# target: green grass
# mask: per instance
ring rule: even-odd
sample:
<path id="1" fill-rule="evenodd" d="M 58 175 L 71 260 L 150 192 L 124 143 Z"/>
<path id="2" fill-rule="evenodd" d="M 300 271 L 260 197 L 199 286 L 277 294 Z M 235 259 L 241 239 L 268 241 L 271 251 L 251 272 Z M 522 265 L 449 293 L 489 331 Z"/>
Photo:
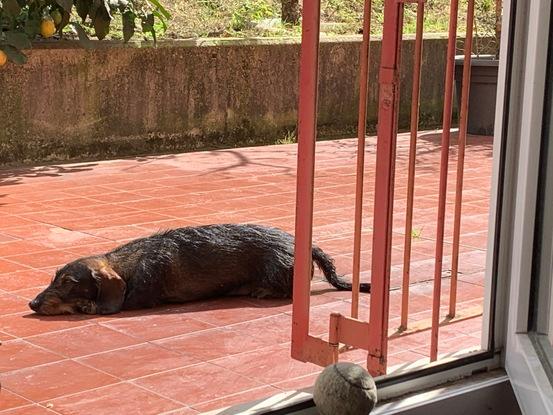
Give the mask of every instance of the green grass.
<path id="1" fill-rule="evenodd" d="M 165 0 L 164 3 L 172 15 L 166 32 L 157 34 L 159 39 L 181 39 L 214 37 L 219 38 L 277 37 L 281 36 L 296 37 L 301 36 L 301 27 L 280 24 L 281 0 Z M 321 30 L 327 36 L 349 35 L 358 34 L 362 26 L 363 0 L 321 0 Z M 498 49 L 495 40 L 495 0 L 476 0 L 476 22 L 475 29 L 476 45 L 475 52 L 494 53 Z M 428 33 L 448 33 L 450 0 L 427 0 L 425 4 L 424 32 Z M 371 33 L 376 36 L 382 33 L 384 0 L 373 0 L 371 19 Z M 404 35 L 414 34 L 416 27 L 416 4 L 406 3 L 404 15 Z M 466 29 L 466 17 L 467 0 L 460 0 L 459 9 L 458 34 L 462 36 Z M 116 17 L 112 24 L 109 38 L 120 40 L 122 36 L 120 17 Z M 148 36 L 142 35 L 137 32 L 135 39 L 152 39 Z M 88 30 L 93 35 L 93 29 Z"/>
<path id="2" fill-rule="evenodd" d="M 259 28 L 257 24 L 265 19 L 278 19 L 280 15 L 280 0 L 176 0 L 166 3 L 173 16 L 165 36 L 167 38 L 212 37 L 289 36 L 300 35 L 300 27 L 287 27 L 278 23 L 274 24 L 269 28 Z M 321 0 L 322 30 L 330 35 L 357 34 L 362 27 L 363 0 Z M 425 33 L 442 33 L 448 31 L 450 0 L 428 0 L 425 5 Z M 480 35 L 491 35 L 494 29 L 493 0 L 477 0 L 477 29 Z M 372 23 L 371 32 L 376 35 L 381 34 L 383 19 L 383 0 L 373 0 Z M 416 5 L 407 3 L 404 18 L 405 22 L 404 34 L 414 33 L 416 22 Z M 461 0 L 460 7 L 459 32 L 464 32 L 465 28 L 466 0 Z"/>
<path id="3" fill-rule="evenodd" d="M 422 228 L 414 228 L 413 230 L 412 228 L 411 235 L 412 239 L 420 239 L 422 235 Z"/>
<path id="4" fill-rule="evenodd" d="M 297 142 L 297 139 L 295 131 L 289 131 L 280 139 L 276 140 L 276 144 L 280 144 L 278 145 L 285 144 L 293 144 Z"/>

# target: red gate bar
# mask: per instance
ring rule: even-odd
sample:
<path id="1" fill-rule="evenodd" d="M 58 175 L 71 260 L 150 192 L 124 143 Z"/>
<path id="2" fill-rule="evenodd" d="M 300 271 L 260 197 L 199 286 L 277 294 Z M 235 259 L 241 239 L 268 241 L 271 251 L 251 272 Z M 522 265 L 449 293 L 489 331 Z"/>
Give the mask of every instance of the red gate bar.
<path id="1" fill-rule="evenodd" d="M 377 146 L 374 209 L 373 239 L 371 277 L 372 289 L 370 305 L 370 315 L 369 326 L 370 330 L 367 367 L 372 376 L 384 375 L 386 371 L 388 332 L 389 299 L 393 206 L 394 186 L 395 152 L 397 133 L 397 121 L 399 86 L 399 51 L 401 39 L 403 3 L 393 0 L 385 0 L 384 11 L 384 21 L 379 82 L 378 141 Z"/>
<path id="2" fill-rule="evenodd" d="M 312 239 L 317 100 L 320 0 L 304 2 L 302 29 L 302 46 L 300 75 L 297 190 L 292 339 L 292 358 L 325 366 L 338 360 L 341 343 L 368 351 L 367 367 L 373 376 L 386 375 L 387 360 L 389 301 L 395 164 L 399 101 L 399 74 L 401 55 L 404 3 L 408 2 L 417 3 L 417 33 L 415 41 L 412 100 L 411 134 L 408 182 L 408 205 L 405 240 L 407 253 L 404 259 L 402 310 L 402 324 L 407 325 L 409 293 L 409 270 L 416 150 L 421 72 L 424 11 L 423 0 L 385 0 L 383 34 L 379 82 L 378 136 L 376 162 L 372 265 L 371 270 L 372 293 L 370 299 L 370 314 L 368 322 L 357 319 L 358 315 L 365 140 L 367 103 L 371 4 L 369 0 L 364 5 L 364 33 L 360 56 L 360 77 L 355 219 L 353 285 L 351 318 L 332 312 L 329 321 L 329 342 L 309 334 L 310 284 L 312 273 Z M 445 214 L 453 90 L 454 65 L 458 8 L 458 0 L 453 0 L 450 9 L 450 34 L 447 59 L 440 173 L 440 196 L 438 210 L 435 274 L 431 324 L 417 324 L 407 332 L 431 329 L 431 360 L 437 360 L 438 333 L 439 327 Z M 460 157 L 457 168 L 462 170 L 466 135 L 466 113 L 468 105 L 468 81 L 464 83 L 461 113 Z M 468 75 L 472 31 L 467 30 L 469 38 L 465 46 L 465 81 Z M 462 174 L 457 177 L 456 203 L 462 203 Z M 473 23 L 474 0 L 469 0 L 469 25 Z M 475 313 L 464 314 L 454 319 L 473 318 Z M 455 287 L 452 286 L 451 302 L 455 300 Z M 443 325 L 453 320 L 446 320 Z"/>
<path id="3" fill-rule="evenodd" d="M 457 169 L 456 186 L 455 210 L 454 217 L 452 263 L 450 287 L 449 319 L 456 316 L 457 285 L 459 255 L 459 250 L 461 219 L 464 167 L 467 127 L 471 69 L 471 62 L 473 35 L 474 7 L 474 0 L 468 0 L 467 11 L 467 23 L 464 50 L 464 60 L 461 99 L 460 110 Z"/>
<path id="4" fill-rule="evenodd" d="M 304 2 L 302 18 L 302 39 L 300 63 L 299 105 L 298 114 L 298 155 L 295 240 L 293 290 L 293 306 L 291 355 L 294 359 L 326 366 L 337 361 L 338 353 L 337 345 L 331 344 L 321 339 L 309 335 L 310 286 L 312 271 L 312 240 L 315 149 L 317 126 L 318 66 L 319 50 L 320 0 Z"/>
<path id="5" fill-rule="evenodd" d="M 437 222 L 436 243 L 433 298 L 432 313 L 432 324 L 430 354 L 430 361 L 436 361 L 438 353 L 438 345 L 441 293 L 441 284 L 443 257 L 444 232 L 447 191 L 448 164 L 449 158 L 450 134 L 452 114 L 455 54 L 456 48 L 457 21 L 458 15 L 458 0 L 451 0 L 450 10 L 449 30 L 445 84 L 442 140 L 440 169 L 439 198 Z"/>
<path id="6" fill-rule="evenodd" d="M 338 361 L 339 341 L 355 347 L 367 349 L 369 330 L 368 323 L 334 313 L 330 319 L 329 342 L 309 335 L 310 282 L 312 273 L 312 256 L 311 252 L 312 242 L 314 170 L 315 156 L 317 97 L 320 1 L 305 2 L 302 23 L 302 52 L 300 62 L 300 84 L 298 138 L 298 157 L 296 215 L 296 226 L 293 301 L 292 342 L 291 353 L 293 358 L 302 361 L 308 361 L 323 366 Z"/>
<path id="7" fill-rule="evenodd" d="M 365 144 L 367 112 L 368 92 L 368 85 L 370 50 L 371 12 L 372 6 L 372 0 L 365 0 L 364 7 L 363 40 L 360 55 L 359 90 L 358 131 L 357 161 L 356 184 L 355 214 L 354 233 L 354 243 L 352 277 L 352 301 L 351 314 L 352 318 L 358 318 L 359 298 L 361 243 L 363 195 L 364 172 L 365 160 Z"/>
<path id="8" fill-rule="evenodd" d="M 419 118 L 419 104 L 422 56 L 423 31 L 424 21 L 424 0 L 417 1 L 417 17 L 414 54 L 413 83 L 411 101 L 410 146 L 409 153 L 408 176 L 407 199 L 405 230 L 403 270 L 401 317 L 400 330 L 407 330 L 408 323 L 410 273 L 412 230 L 413 208 L 415 174 L 416 152 Z"/>
<path id="9" fill-rule="evenodd" d="M 293 288 L 292 356 L 297 359 L 304 360 L 305 344 L 308 340 L 309 326 L 310 284 L 310 278 L 312 270 L 312 241 L 314 166 L 317 114 L 319 41 L 320 7 L 320 1 L 306 1 L 303 8 L 301 53 L 300 62 L 298 123 L 298 154 L 295 238 L 295 254 Z"/>

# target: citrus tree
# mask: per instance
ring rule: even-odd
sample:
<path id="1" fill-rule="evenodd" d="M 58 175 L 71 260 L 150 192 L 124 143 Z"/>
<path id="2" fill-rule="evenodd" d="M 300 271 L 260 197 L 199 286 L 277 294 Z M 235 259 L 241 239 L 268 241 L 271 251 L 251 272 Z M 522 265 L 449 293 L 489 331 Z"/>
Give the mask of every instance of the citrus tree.
<path id="1" fill-rule="evenodd" d="M 77 35 L 84 47 L 90 47 L 90 34 L 101 40 L 106 37 L 115 18 L 120 18 L 124 41 L 129 41 L 137 31 L 149 34 L 156 40 L 156 31 L 166 27 L 166 23 L 170 16 L 159 0 L 0 0 L 0 67 L 10 61 L 20 64 L 27 62 L 23 50 L 31 48 L 31 41 L 40 38 L 50 38 L 57 34 L 62 35 L 65 29 L 71 29 Z"/>

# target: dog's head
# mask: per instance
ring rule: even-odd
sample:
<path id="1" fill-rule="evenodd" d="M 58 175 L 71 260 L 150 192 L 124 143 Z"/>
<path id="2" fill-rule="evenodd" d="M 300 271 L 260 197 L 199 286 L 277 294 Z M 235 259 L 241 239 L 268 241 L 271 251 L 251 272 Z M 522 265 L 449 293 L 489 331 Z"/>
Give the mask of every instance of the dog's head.
<path id="1" fill-rule="evenodd" d="M 126 285 L 124 281 L 109 265 L 104 259 L 88 258 L 75 261 L 58 270 L 48 287 L 29 303 L 29 307 L 38 314 L 51 315 L 83 313 L 90 314 L 110 314 L 120 311 L 125 295 Z"/>

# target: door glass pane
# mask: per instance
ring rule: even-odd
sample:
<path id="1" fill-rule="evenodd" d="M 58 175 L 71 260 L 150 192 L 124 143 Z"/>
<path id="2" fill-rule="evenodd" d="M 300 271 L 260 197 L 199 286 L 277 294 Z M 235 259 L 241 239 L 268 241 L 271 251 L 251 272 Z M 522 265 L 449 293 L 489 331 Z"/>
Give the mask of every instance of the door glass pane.
<path id="1" fill-rule="evenodd" d="M 543 361 L 544 367 L 550 370 L 553 359 L 553 304 L 551 300 L 553 296 L 553 164 L 553 46 L 553 32 L 550 27 L 547 76 L 544 109 L 544 115 L 538 195 L 534 252 L 534 267 L 532 275 L 532 287 L 529 326 L 529 331 L 534 342 L 535 347 Z"/>

